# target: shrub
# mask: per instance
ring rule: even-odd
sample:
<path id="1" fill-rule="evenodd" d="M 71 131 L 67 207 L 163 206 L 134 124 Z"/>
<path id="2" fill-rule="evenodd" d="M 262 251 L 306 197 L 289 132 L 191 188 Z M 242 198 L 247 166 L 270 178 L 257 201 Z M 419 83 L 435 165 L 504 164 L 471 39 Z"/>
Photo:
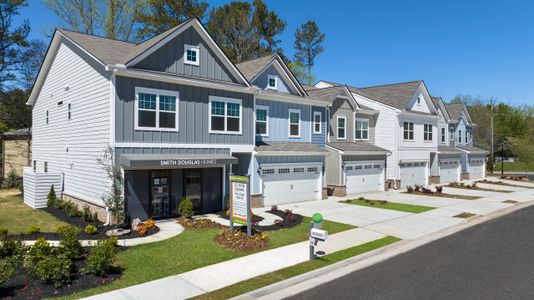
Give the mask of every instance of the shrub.
<path id="1" fill-rule="evenodd" d="M 436 189 L 436 193 L 441 194 L 443 191 L 443 186 L 436 186 L 435 189 Z"/>
<path id="2" fill-rule="evenodd" d="M 91 211 L 89 206 L 88 205 L 84 205 L 82 209 L 82 217 L 85 222 L 93 222 L 93 215 Z"/>
<path id="3" fill-rule="evenodd" d="M 13 169 L 11 169 L 2 183 L 1 187 L 4 189 L 8 189 L 19 188 L 19 190 L 22 186 L 22 177 L 18 176 Z"/>
<path id="4" fill-rule="evenodd" d="M 477 182 L 473 182 L 471 186 L 472 188 L 476 188 L 477 186 Z"/>
<path id="5" fill-rule="evenodd" d="M 0 227 L 0 235 L 7 235 L 9 231 L 8 229 L 4 227 Z"/>
<path id="6" fill-rule="evenodd" d="M 179 211 L 180 215 L 184 217 L 189 218 L 193 216 L 193 205 L 191 200 L 187 198 L 184 197 L 180 202 L 179 207 Z"/>
<path id="7" fill-rule="evenodd" d="M 67 225 L 57 227 L 57 232 L 60 236 L 60 243 L 59 248 L 63 250 L 64 255 L 69 259 L 73 260 L 79 258 L 83 253 L 83 249 L 80 242 L 79 243 L 78 237 L 80 229 L 75 226 Z"/>
<path id="8" fill-rule="evenodd" d="M 9 261 L 4 259 L 0 259 L 0 286 L 4 283 L 10 278 L 14 271 L 14 267 L 12 265 Z"/>
<path id="9" fill-rule="evenodd" d="M 415 187 L 414 188 L 415 192 L 421 192 L 422 186 L 417 184 L 413 186 Z"/>
<path id="10" fill-rule="evenodd" d="M 35 225 L 31 225 L 27 230 L 27 233 L 30 234 L 37 234 L 41 232 L 40 227 L 39 225 L 33 224 Z"/>
<path id="11" fill-rule="evenodd" d="M 92 248 L 91 252 L 87 258 L 87 264 L 85 268 L 84 267 L 84 272 L 100 276 L 104 276 L 106 274 L 110 271 L 115 260 L 116 255 L 117 237 L 112 237 L 105 240 L 99 240 L 96 246 Z"/>
<path id="12" fill-rule="evenodd" d="M 85 233 L 89 235 L 93 235 L 97 233 L 98 230 L 97 227 L 96 227 L 92 225 L 87 225 L 85 228 Z"/>
<path id="13" fill-rule="evenodd" d="M 49 255 L 38 261 L 35 267 L 35 274 L 42 280 L 52 285 L 57 288 L 67 285 L 71 282 L 71 273 L 74 266 L 71 260 L 64 255 Z"/>
<path id="14" fill-rule="evenodd" d="M 57 198 L 56 195 L 54 185 L 51 185 L 50 190 L 47 196 L 47 207 L 56 207 Z"/>
<path id="15" fill-rule="evenodd" d="M 363 197 L 359 197 L 358 200 L 365 200 L 365 198 Z"/>
<path id="16" fill-rule="evenodd" d="M 149 230 L 156 227 L 156 225 L 155 221 L 151 218 L 144 222 L 145 226 L 146 224 L 147 230 Z"/>
<path id="17" fill-rule="evenodd" d="M 99 220 L 97 212 L 94 212 L 93 217 L 92 216 L 93 222 L 94 224 L 98 224 Z"/>
<path id="18" fill-rule="evenodd" d="M 71 217 L 80 217 L 82 214 L 79 209 L 77 205 L 74 203 L 70 201 L 68 201 L 68 206 L 66 209 L 67 215 Z"/>
<path id="19" fill-rule="evenodd" d="M 276 212 L 278 209 L 277 205 L 272 205 L 270 209 L 271 212 Z"/>
<path id="20" fill-rule="evenodd" d="M 43 237 L 41 237 L 31 246 L 28 252 L 28 255 L 26 259 L 26 267 L 31 274 L 37 275 L 37 264 L 42 260 L 47 257 L 52 255 L 53 249 L 49 244 L 47 240 Z"/>
<path id="21" fill-rule="evenodd" d="M 146 234 L 147 230 L 148 230 L 146 225 L 143 223 L 139 223 L 137 229 L 138 233 L 142 236 Z"/>
<path id="22" fill-rule="evenodd" d="M 0 259 L 4 259 L 9 261 L 12 266 L 17 266 L 22 262 L 27 251 L 28 247 L 24 245 L 21 241 L 6 239 L 5 235 L 0 242 Z"/>
<path id="23" fill-rule="evenodd" d="M 413 193 L 414 192 L 414 188 L 411 186 L 407 186 L 407 192 L 409 193 Z"/>

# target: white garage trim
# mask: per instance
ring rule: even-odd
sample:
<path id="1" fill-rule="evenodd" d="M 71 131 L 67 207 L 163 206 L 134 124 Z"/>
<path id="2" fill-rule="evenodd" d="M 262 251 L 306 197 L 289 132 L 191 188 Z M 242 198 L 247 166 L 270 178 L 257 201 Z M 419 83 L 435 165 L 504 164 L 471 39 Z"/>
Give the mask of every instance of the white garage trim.
<path id="1" fill-rule="evenodd" d="M 457 159 L 449 158 L 451 159 L 439 159 L 439 167 L 440 183 L 445 183 L 456 182 L 460 181 L 461 177 L 461 162 L 459 158 Z"/>
<path id="2" fill-rule="evenodd" d="M 412 186 L 416 184 L 421 185 L 428 185 L 429 168 L 428 167 L 429 161 L 401 161 L 399 164 L 399 168 L 401 176 L 401 182 L 402 188 L 406 188 L 408 186 Z"/>
<path id="3" fill-rule="evenodd" d="M 346 161 L 343 170 L 343 180 L 347 194 L 352 194 L 375 191 L 383 191 L 385 182 L 385 168 L 383 160 L 374 160 L 372 161 Z"/>

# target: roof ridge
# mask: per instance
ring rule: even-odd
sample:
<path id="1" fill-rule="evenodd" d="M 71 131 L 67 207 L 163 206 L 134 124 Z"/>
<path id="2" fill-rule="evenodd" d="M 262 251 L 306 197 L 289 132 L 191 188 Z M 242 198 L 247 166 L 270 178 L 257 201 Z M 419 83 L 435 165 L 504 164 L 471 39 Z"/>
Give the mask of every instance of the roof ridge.
<path id="1" fill-rule="evenodd" d="M 410 81 L 395 83 L 383 84 L 374 86 L 370 86 L 366 87 L 356 88 L 362 90 L 372 88 L 382 87 L 389 86 L 400 85 L 412 83 L 419 82 L 423 82 L 423 80 L 412 80 L 414 81 Z"/>
<path id="2" fill-rule="evenodd" d="M 60 27 L 57 27 L 56 29 L 61 32 L 61 31 L 65 31 L 77 34 L 80 34 L 89 36 L 102 39 L 129 44 L 135 46 L 140 45 L 135 43 L 119 39 L 114 39 L 98 35 L 94 34 L 91 34 L 83 32 L 76 31 Z"/>
<path id="3" fill-rule="evenodd" d="M 251 63 L 258 60 L 267 58 L 271 56 L 273 57 L 278 54 L 277 52 L 273 52 L 273 53 L 256 58 L 251 59 L 241 62 L 235 65 L 240 65 L 248 63 Z"/>

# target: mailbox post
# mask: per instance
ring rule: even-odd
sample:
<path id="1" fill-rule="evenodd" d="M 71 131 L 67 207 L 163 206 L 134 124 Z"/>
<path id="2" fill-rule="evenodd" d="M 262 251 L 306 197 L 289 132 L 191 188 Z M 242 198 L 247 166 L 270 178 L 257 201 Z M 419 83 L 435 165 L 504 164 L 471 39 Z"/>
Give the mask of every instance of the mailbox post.
<path id="1" fill-rule="evenodd" d="M 309 249 L 310 260 L 313 260 L 315 257 L 315 251 L 314 247 L 316 246 L 319 241 L 325 241 L 328 237 L 328 232 L 322 229 L 323 219 L 322 214 L 316 213 L 312 216 L 312 220 L 309 225 L 309 240 L 310 244 Z"/>

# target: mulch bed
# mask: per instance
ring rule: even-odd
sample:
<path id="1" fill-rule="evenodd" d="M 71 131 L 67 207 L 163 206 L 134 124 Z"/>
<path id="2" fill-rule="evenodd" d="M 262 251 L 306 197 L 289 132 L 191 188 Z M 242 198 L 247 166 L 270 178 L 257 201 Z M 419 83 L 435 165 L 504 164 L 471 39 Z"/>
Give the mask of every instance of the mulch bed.
<path id="1" fill-rule="evenodd" d="M 293 213 L 291 211 L 291 216 L 288 217 L 288 215 L 286 212 L 279 210 L 273 211 L 269 210 L 265 212 L 267 212 L 275 215 L 281 218 L 283 220 L 280 222 L 272 225 L 266 226 L 258 226 L 257 228 L 262 231 L 273 231 L 282 229 L 295 227 L 302 223 L 302 222 L 304 218 L 302 215 Z"/>
<path id="2" fill-rule="evenodd" d="M 264 220 L 264 218 L 260 216 L 254 215 L 253 215 L 251 220 L 252 224 L 258 223 Z M 226 219 L 224 220 L 229 220 L 229 212 L 227 211 L 222 211 L 216 214 L 221 218 Z"/>
<path id="3" fill-rule="evenodd" d="M 74 217 L 68 216 L 64 210 L 61 210 L 54 207 L 49 207 L 41 209 L 43 210 L 60 220 L 80 228 L 79 240 L 95 240 L 105 238 L 107 238 L 106 232 L 109 230 L 119 228 L 119 225 L 105 226 L 101 223 L 87 222 L 81 217 Z M 8 237 L 19 240 L 36 240 L 41 237 L 44 237 L 48 240 L 59 240 L 60 235 L 56 233 L 44 232 L 45 233 L 31 234 L 9 234 Z M 119 239 L 130 239 L 149 236 L 159 232 L 159 228 L 155 227 L 148 230 L 145 235 L 141 235 L 136 231 L 131 231 L 128 235 L 119 236 Z M 85 227 L 88 225 L 92 225 L 98 228 L 97 233 L 92 235 L 85 233 Z"/>
<path id="4" fill-rule="evenodd" d="M 486 184 L 495 185 L 507 186 L 512 187 L 525 188 L 525 186 L 518 185 L 506 183 L 502 181 L 492 181 L 485 179 L 477 181 L 477 182 Z"/>
<path id="5" fill-rule="evenodd" d="M 228 228 L 226 229 L 220 234 L 215 237 L 215 241 L 227 248 L 243 251 L 247 251 L 252 250 L 261 249 L 267 246 L 269 239 L 267 235 L 263 233 L 257 231 L 253 231 L 251 236 L 248 236 L 245 228 L 235 228 L 233 235 Z"/>
<path id="6" fill-rule="evenodd" d="M 82 274 L 78 272 L 74 275 L 73 279 L 70 285 L 57 289 L 50 285 L 45 283 L 26 272 L 23 268 L 19 268 L 14 273 L 11 278 L 0 287 L 0 298 L 5 299 L 39 299 L 53 297 L 66 296 L 76 292 L 99 286 L 108 284 L 120 278 L 122 270 L 118 267 L 105 277 L 101 277 L 93 275 Z M 85 260 L 80 260 L 75 262 L 77 270 L 81 270 L 85 265 Z"/>
<path id="7" fill-rule="evenodd" d="M 449 198 L 459 199 L 466 200 L 474 200 L 479 199 L 482 197 L 475 196 L 459 195 L 443 193 L 438 193 L 434 192 L 430 193 L 426 193 L 414 191 L 412 192 L 404 192 L 402 193 L 414 195 L 431 196 Z"/>
<path id="8" fill-rule="evenodd" d="M 518 181 L 531 182 L 531 180 L 526 176 L 503 175 L 498 178 L 502 179 L 506 179 L 509 180 Z"/>
<path id="9" fill-rule="evenodd" d="M 505 190 L 501 190 L 486 188 L 479 187 L 475 184 L 470 184 L 472 185 L 465 184 L 451 183 L 446 186 L 450 188 L 455 188 L 468 190 L 483 191 L 492 192 L 507 193 L 511 193 L 512 191 Z"/>
<path id="10" fill-rule="evenodd" d="M 206 218 L 191 218 L 179 217 L 177 221 L 179 224 L 186 228 L 201 229 L 220 228 L 224 228 L 225 226 Z"/>

